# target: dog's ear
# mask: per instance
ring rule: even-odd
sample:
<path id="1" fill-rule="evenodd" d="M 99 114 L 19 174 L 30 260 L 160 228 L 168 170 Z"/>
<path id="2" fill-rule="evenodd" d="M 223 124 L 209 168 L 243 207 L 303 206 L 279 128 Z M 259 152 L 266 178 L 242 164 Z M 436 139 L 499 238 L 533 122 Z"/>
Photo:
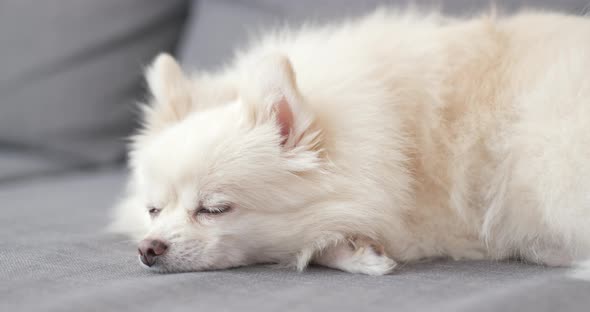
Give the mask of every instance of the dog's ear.
<path id="1" fill-rule="evenodd" d="M 277 125 L 283 138 L 282 145 L 288 148 L 292 148 L 301 144 L 309 144 L 310 136 L 306 138 L 306 134 L 310 134 L 310 128 L 314 122 L 314 117 L 306 108 L 302 97 L 298 90 L 295 73 L 289 59 L 283 55 L 278 54 L 267 56 L 253 66 L 248 73 L 247 82 L 243 85 L 249 86 L 241 91 L 247 102 L 253 102 L 253 119 L 258 123 L 272 119 Z M 312 135 L 316 138 L 318 133 Z"/>
<path id="2" fill-rule="evenodd" d="M 146 121 L 148 125 L 155 126 L 181 120 L 191 109 L 192 102 L 191 93 L 191 82 L 185 75 L 179 65 L 172 56 L 162 53 L 156 57 L 151 66 L 148 67 L 145 75 L 148 86 L 153 97 L 153 103 L 147 107 L 146 116 Z"/>
<path id="3" fill-rule="evenodd" d="M 178 93 L 183 93 L 187 82 L 185 75 L 179 65 L 171 55 L 164 53 L 160 53 L 154 60 L 146 72 L 146 79 L 151 92 L 155 99 L 160 102 L 168 102 L 178 96 Z"/>

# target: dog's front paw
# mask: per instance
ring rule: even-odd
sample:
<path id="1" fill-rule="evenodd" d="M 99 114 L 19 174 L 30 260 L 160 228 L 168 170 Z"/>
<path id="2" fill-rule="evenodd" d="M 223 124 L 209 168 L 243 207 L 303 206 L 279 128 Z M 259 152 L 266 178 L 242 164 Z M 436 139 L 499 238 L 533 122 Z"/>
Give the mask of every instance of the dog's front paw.
<path id="1" fill-rule="evenodd" d="M 364 237 L 352 237 L 348 239 L 349 246 L 353 252 L 352 256 L 344 263 L 347 272 L 360 273 L 371 275 L 384 275 L 392 272 L 397 265 L 397 263 L 386 255 L 382 245 L 374 241 Z"/>
<path id="2" fill-rule="evenodd" d="M 321 254 L 316 257 L 315 262 L 322 265 L 352 273 L 360 273 L 370 275 L 384 275 L 392 272 L 397 263 L 386 255 L 383 246 L 375 241 L 364 237 L 351 237 L 346 241 L 324 250 Z"/>

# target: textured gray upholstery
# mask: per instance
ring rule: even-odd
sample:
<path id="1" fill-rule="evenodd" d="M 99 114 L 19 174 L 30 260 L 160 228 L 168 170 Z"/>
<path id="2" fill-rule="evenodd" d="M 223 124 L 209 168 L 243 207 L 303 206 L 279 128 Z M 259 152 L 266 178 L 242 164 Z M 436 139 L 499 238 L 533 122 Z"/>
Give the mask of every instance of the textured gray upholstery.
<path id="1" fill-rule="evenodd" d="M 0 183 L 10 182 L 16 180 L 23 179 L 43 173 L 51 173 L 62 170 L 68 169 L 72 166 L 69 164 L 60 164 L 60 162 L 52 160 L 44 155 L 38 155 L 30 153 L 23 153 L 18 151 L 6 150 L 0 151 Z"/>
<path id="2" fill-rule="evenodd" d="M 23 150 L 29 153 L 60 155 L 68 161 L 76 163 L 107 162 L 121 157 L 124 150 L 124 138 L 135 124 L 133 120 L 134 102 L 140 98 L 142 69 L 160 50 L 172 50 L 187 14 L 187 0 L 128 0 L 124 1 L 114 0 L 87 1 L 69 0 L 7 0 L 0 3 L 0 153 L 7 143 L 11 149 Z"/>
<path id="3" fill-rule="evenodd" d="M 41 179 L 34 182 L 6 185 L 0 189 L 0 203 L 3 209 L 0 218 L 0 311 L 139 311 L 405 311 L 587 311 L 590 304 L 590 282 L 569 279 L 564 269 L 553 269 L 517 263 L 473 262 L 437 262 L 403 266 L 394 275 L 378 277 L 349 274 L 317 267 L 302 273 L 270 266 L 261 266 L 222 271 L 163 275 L 149 272 L 140 267 L 136 255 L 135 245 L 125 237 L 115 236 L 102 231 L 108 220 L 108 210 L 124 185 L 124 170 L 111 169 L 98 172 L 83 172 Z"/>

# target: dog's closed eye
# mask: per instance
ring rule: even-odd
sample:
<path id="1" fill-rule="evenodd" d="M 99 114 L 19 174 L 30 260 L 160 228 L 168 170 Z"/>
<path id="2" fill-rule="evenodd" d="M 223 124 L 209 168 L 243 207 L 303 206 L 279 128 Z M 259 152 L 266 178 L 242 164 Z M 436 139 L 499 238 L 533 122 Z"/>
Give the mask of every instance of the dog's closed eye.
<path id="1" fill-rule="evenodd" d="M 227 212 L 231 210 L 231 204 L 221 204 L 223 205 L 219 205 L 210 207 L 200 207 L 196 210 L 196 214 L 199 215 L 218 215 Z"/>
<path id="2" fill-rule="evenodd" d="M 148 207 L 148 212 L 151 217 L 153 218 L 155 217 L 160 213 L 161 209 L 151 206 Z"/>

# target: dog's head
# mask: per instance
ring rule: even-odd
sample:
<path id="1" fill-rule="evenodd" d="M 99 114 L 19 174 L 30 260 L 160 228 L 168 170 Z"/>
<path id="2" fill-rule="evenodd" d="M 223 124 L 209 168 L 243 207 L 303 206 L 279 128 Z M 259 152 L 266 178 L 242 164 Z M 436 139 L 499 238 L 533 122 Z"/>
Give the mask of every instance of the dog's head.
<path id="1" fill-rule="evenodd" d="M 298 91 L 294 73 L 288 59 L 282 56 L 270 56 L 255 64 L 248 66 L 243 76 L 228 75 L 194 78 L 186 77 L 174 59 L 167 55 L 160 55 L 146 73 L 153 100 L 144 110 L 144 127 L 133 140 L 130 156 L 130 165 L 132 172 L 130 195 L 119 213 L 118 227 L 137 228 L 134 223 L 145 221 L 147 228 L 139 247 L 140 259 L 145 265 L 163 271 L 182 271 L 218 269 L 263 262 L 280 262 L 300 251 L 304 242 L 306 218 L 314 218 L 300 208 L 314 201 L 323 192 L 314 181 L 323 169 L 321 134 Z"/>

